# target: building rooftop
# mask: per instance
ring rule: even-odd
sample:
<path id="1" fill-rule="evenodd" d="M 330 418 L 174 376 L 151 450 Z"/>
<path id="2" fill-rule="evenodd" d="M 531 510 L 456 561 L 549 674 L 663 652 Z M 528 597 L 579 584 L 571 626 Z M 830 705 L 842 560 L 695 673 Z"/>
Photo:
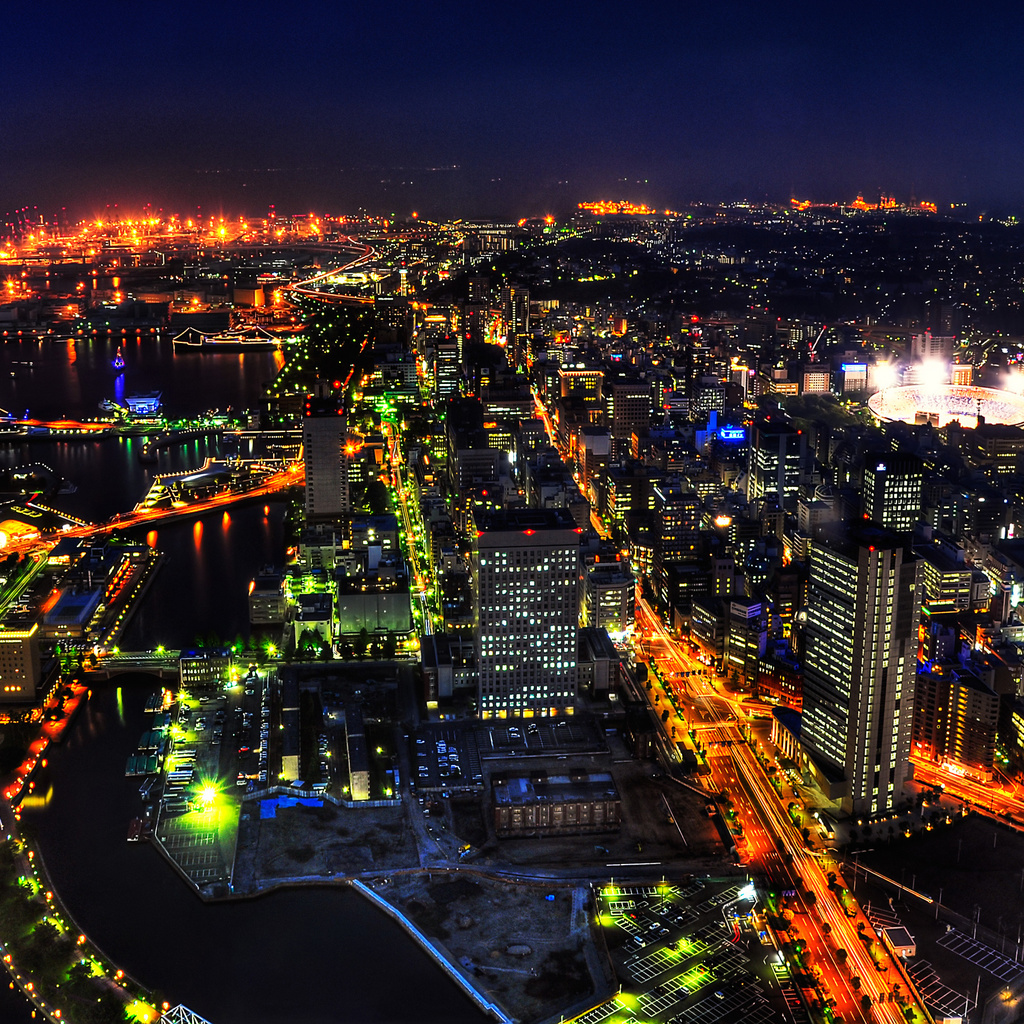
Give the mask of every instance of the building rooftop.
<path id="1" fill-rule="evenodd" d="M 544 780 L 519 777 L 511 778 L 504 782 L 495 782 L 492 787 L 495 803 L 503 805 L 525 805 L 535 803 L 564 803 L 599 800 L 619 799 L 611 774 L 597 773 L 576 778 L 565 775 L 551 776 Z"/>
<path id="2" fill-rule="evenodd" d="M 528 530 L 576 530 L 576 524 L 568 510 L 561 508 L 546 508 L 544 509 L 519 509 L 484 513 L 477 522 L 478 530 L 485 533 L 508 532 L 524 532 Z"/>

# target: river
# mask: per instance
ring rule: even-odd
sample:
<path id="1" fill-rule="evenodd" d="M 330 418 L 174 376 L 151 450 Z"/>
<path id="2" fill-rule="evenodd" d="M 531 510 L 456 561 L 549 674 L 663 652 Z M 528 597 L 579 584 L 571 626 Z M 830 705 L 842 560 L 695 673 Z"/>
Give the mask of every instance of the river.
<path id="1" fill-rule="evenodd" d="M 256 900 L 212 905 L 202 903 L 150 845 L 125 842 L 127 823 L 140 807 L 136 783 L 123 777 L 124 762 L 144 728 L 143 704 L 156 685 L 150 676 L 134 676 L 97 691 L 46 770 L 54 796 L 45 809 L 25 813 L 25 822 L 38 834 L 44 858 L 59 893 L 80 926 L 115 962 L 174 1002 L 181 1001 L 216 1024 L 354 1024 L 446 1021 L 479 1024 L 484 1016 L 397 925 L 352 891 L 326 888 L 282 891 Z M 262 565 L 281 561 L 283 501 L 243 505 L 199 520 L 162 527 L 147 539 L 168 556 L 122 639 L 121 648 L 189 646 L 198 633 L 230 637 L 247 633 L 247 584 Z M 199 442 L 161 455 L 158 468 L 140 463 L 130 440 L 93 443 L 36 442 L 0 450 L 2 464 L 15 465 L 27 458 L 45 462 L 76 485 L 78 491 L 53 498 L 54 506 L 94 520 L 131 507 L 147 491 L 153 471 L 190 468 L 218 450 L 215 443 Z M 113 395 L 112 343 L 94 340 L 0 345 L 0 407 L 39 416 L 93 416 L 100 398 Z M 127 391 L 162 390 L 169 415 L 185 417 L 211 407 L 250 406 L 278 366 L 276 353 L 174 355 L 169 340 L 147 338 L 125 344 Z M 0 1000 L 0 1020 L 17 1024 L 31 1019 L 18 998 L 5 993 Z"/>

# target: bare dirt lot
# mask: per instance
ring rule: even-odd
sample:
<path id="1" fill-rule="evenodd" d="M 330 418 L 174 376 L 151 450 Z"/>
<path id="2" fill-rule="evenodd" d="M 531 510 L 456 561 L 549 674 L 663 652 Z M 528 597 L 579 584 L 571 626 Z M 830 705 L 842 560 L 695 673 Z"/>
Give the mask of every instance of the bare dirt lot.
<path id="1" fill-rule="evenodd" d="M 417 865 L 417 853 L 403 807 L 374 808 L 370 814 L 364 809 L 351 809 L 326 803 L 322 806 L 278 806 L 274 817 L 260 817 L 260 803 L 253 801 L 244 806 L 250 817 L 243 825 L 247 833 L 244 851 L 240 843 L 239 860 L 249 863 L 236 865 L 236 889 L 240 888 L 247 867 L 256 889 L 288 878 L 309 877 L 319 878 L 373 871 L 386 871 Z"/>
<path id="2" fill-rule="evenodd" d="M 510 1016 L 523 1022 L 538 1021 L 601 991 L 611 981 L 592 942 L 588 911 L 590 891 L 512 883 L 461 872 L 457 878 L 421 875 L 399 878 L 377 891 L 410 918 L 453 963 L 460 965 L 475 987 L 503 1007 Z"/>

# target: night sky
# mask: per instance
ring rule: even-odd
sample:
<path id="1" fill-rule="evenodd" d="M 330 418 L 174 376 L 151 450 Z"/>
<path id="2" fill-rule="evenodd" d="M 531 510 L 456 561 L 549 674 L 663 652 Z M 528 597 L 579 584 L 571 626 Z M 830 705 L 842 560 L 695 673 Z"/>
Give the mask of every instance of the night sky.
<path id="1" fill-rule="evenodd" d="M 534 215 L 566 212 L 583 198 L 627 198 L 665 208 L 700 200 L 811 198 L 821 202 L 887 193 L 996 211 L 1024 207 L 1024 74 L 1018 50 L 1024 34 L 1024 4 L 925 3 L 645 2 L 618 3 L 364 2 L 63 2 L 25 0 L 4 8 L 0 67 L 0 213 L 29 204 L 51 219 L 60 207 L 80 216 L 147 203 L 168 210 L 260 214 L 273 202 L 280 212 L 368 210 L 403 215 Z"/>

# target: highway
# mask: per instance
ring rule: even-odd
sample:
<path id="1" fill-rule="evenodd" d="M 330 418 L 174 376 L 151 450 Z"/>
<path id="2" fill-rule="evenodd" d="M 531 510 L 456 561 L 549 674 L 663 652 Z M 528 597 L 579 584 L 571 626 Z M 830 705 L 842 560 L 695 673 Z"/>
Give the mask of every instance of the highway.
<path id="1" fill-rule="evenodd" d="M 639 640 L 659 666 L 682 709 L 681 721 L 689 722 L 707 752 L 709 792 L 724 792 L 732 799 L 745 830 L 747 845 L 740 848 L 744 861 L 771 880 L 791 876 L 815 895 L 811 905 L 801 896 L 805 911 L 793 921 L 813 956 L 828 997 L 836 1001 L 835 1012 L 850 1020 L 906 1024 L 900 1005 L 885 1001 L 894 983 L 901 980 L 869 923 L 859 909 L 847 911 L 829 885 L 828 872 L 839 873 L 822 852 L 808 848 L 785 803 L 740 730 L 747 711 L 741 699 L 718 691 L 708 669 L 670 635 L 648 604 L 641 599 L 638 603 L 637 626 L 647 638 Z M 668 698 L 664 687 L 654 676 L 648 695 L 655 710 L 660 712 Z M 874 1004 L 871 1013 L 865 1013 L 860 999 L 866 993 Z M 846 967 L 839 966 L 835 952 L 839 948 L 846 949 Z M 869 948 L 857 933 L 859 923 L 872 941 Z M 850 976 L 860 977 L 859 992 L 850 985 Z M 826 923 L 831 935 L 823 933 Z"/>
<path id="2" fill-rule="evenodd" d="M 989 782 L 981 781 L 953 771 L 947 767 L 913 753 L 911 760 L 914 766 L 914 776 L 917 781 L 933 786 L 940 786 L 948 796 L 952 796 L 993 814 L 1006 817 L 1019 827 L 1024 824 L 1024 791 L 1022 787 L 1000 776 Z"/>
<path id="3" fill-rule="evenodd" d="M 901 980 L 869 922 L 855 906 L 849 912 L 840 904 L 829 882 L 830 869 L 820 863 L 825 855 L 808 847 L 799 828 L 740 729 L 752 709 L 741 699 L 716 688 L 716 675 L 684 645 L 677 642 L 644 597 L 638 583 L 634 645 L 638 662 L 646 661 L 654 668 L 643 691 L 662 727 L 661 747 L 670 770 L 676 765 L 685 734 L 692 728 L 695 742 L 705 753 L 710 774 L 701 778 L 711 794 L 724 793 L 731 799 L 745 833 L 736 846 L 746 862 L 767 878 L 800 880 L 814 898 L 798 896 L 805 910 L 794 923 L 814 960 L 826 999 L 835 1001 L 833 1009 L 847 1021 L 906 1024 L 902 1006 L 890 1000 L 892 985 Z M 534 394 L 535 405 L 553 445 L 557 447 L 554 425 L 538 394 Z M 592 514 L 600 536 L 608 535 L 597 514 Z M 928 1020 L 922 1008 L 914 1003 L 915 1020 Z M 836 951 L 846 950 L 846 965 L 839 966 Z M 863 1008 L 862 995 L 870 997 L 871 1010 Z M 858 924 L 871 941 L 867 944 L 859 935 Z M 852 975 L 860 979 L 858 990 L 850 982 Z"/>
<path id="4" fill-rule="evenodd" d="M 372 304 L 374 300 L 373 295 L 359 295 L 340 293 L 336 291 L 323 289 L 319 286 L 334 276 L 349 272 L 374 260 L 378 254 L 373 247 L 348 236 L 344 247 L 358 252 L 354 259 L 339 267 L 335 267 L 306 279 L 291 286 L 288 290 L 292 294 L 326 301 L 363 303 Z"/>

